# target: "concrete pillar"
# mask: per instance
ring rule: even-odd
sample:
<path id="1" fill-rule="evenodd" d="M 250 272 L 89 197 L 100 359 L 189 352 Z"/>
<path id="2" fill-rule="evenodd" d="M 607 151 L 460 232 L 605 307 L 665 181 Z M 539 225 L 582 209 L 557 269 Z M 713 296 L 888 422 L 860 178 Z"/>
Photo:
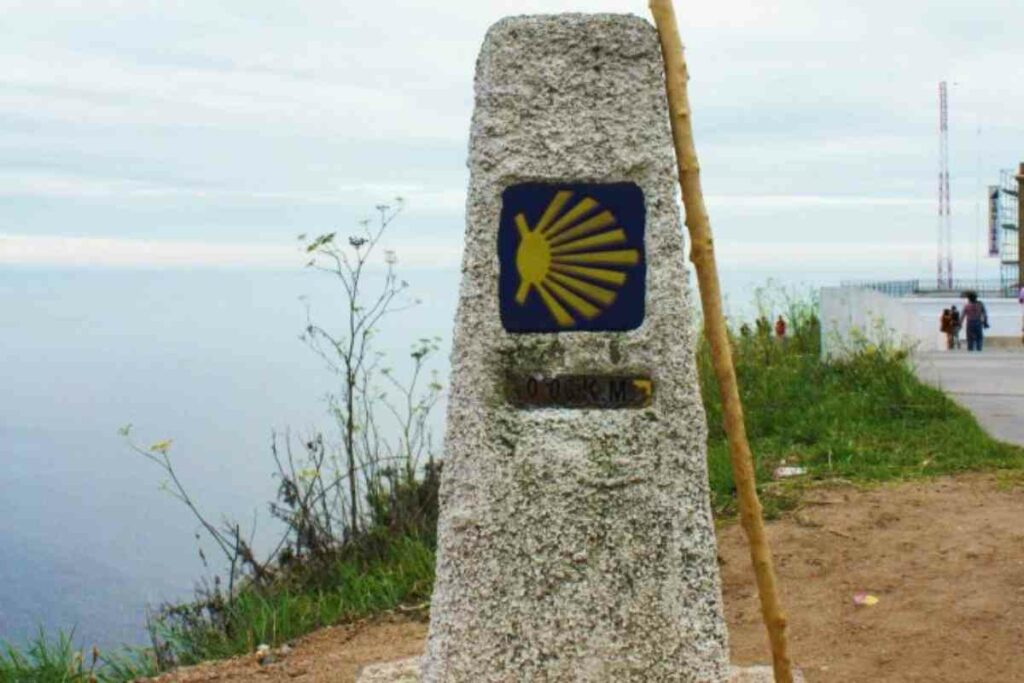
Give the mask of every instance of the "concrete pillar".
<path id="1" fill-rule="evenodd" d="M 695 323 L 686 275 L 676 176 L 657 35 L 650 23 L 633 16 L 572 14 L 508 18 L 491 27 L 477 63 L 463 275 L 454 341 L 441 500 L 437 572 L 423 680 L 429 682 L 555 681 L 720 683 L 730 678 L 705 457 L 706 428 L 694 359 Z"/>

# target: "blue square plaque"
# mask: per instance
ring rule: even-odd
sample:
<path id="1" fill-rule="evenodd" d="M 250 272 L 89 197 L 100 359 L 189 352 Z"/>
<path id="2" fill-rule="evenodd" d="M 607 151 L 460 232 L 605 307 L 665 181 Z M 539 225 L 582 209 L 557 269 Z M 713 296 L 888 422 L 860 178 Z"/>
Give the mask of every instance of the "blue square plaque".
<path id="1" fill-rule="evenodd" d="M 623 331 L 638 328 L 644 319 L 646 271 L 644 248 L 645 210 L 643 191 L 634 183 L 592 184 L 560 184 L 526 183 L 508 187 L 503 193 L 498 239 L 500 316 L 505 330 L 517 333 L 579 331 Z"/>

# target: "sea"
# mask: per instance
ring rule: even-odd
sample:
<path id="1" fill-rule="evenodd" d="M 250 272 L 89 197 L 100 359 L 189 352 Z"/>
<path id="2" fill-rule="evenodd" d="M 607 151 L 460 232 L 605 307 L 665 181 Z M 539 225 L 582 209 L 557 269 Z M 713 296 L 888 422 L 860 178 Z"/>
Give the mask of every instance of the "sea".
<path id="1" fill-rule="evenodd" d="M 42 268 L 25 266 L 0 269 L 0 639 L 19 645 L 36 634 L 72 633 L 76 644 L 104 647 L 146 643 L 146 614 L 163 603 L 188 599 L 200 581 L 224 570 L 215 551 L 188 510 L 163 489 L 164 474 L 135 450 L 169 438 L 175 470 L 204 514 L 215 521 L 231 517 L 256 528 L 257 546 L 267 544 L 277 531 L 267 511 L 277 487 L 270 451 L 271 440 L 299 439 L 317 432 L 334 435 L 325 397 L 338 388 L 338 380 L 299 338 L 310 318 L 327 326 L 338 324 L 344 309 L 340 286 L 329 274 L 300 269 L 188 268 Z M 402 273 L 419 304 L 390 318 L 381 327 L 377 346 L 400 376 L 409 366 L 409 350 L 418 337 L 441 337 L 441 348 L 431 363 L 444 380 L 459 280 L 458 269 L 422 268 Z M 722 277 L 731 316 L 747 316 L 759 287 L 802 297 L 821 284 L 836 284 L 856 271 L 783 270 L 767 263 L 763 267 L 723 268 Z M 444 406 L 440 405 L 431 423 L 440 450 Z"/>

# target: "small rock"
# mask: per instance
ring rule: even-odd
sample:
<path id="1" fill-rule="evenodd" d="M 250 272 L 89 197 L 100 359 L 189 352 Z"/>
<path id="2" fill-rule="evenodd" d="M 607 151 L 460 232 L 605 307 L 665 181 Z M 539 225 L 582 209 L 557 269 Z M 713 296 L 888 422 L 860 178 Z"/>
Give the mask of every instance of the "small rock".
<path id="1" fill-rule="evenodd" d="M 357 683 L 419 683 L 420 679 L 421 663 L 421 657 L 414 657 L 395 661 L 368 665 L 361 670 L 357 677 Z"/>
<path id="2" fill-rule="evenodd" d="M 256 652 L 258 662 L 261 666 L 265 666 L 274 663 L 276 659 L 269 645 L 265 644 L 260 644 L 257 648 Z"/>
<path id="3" fill-rule="evenodd" d="M 775 469 L 773 473 L 773 478 L 777 480 L 779 479 L 795 477 L 804 475 L 807 471 L 806 468 L 797 466 L 782 466 Z"/>

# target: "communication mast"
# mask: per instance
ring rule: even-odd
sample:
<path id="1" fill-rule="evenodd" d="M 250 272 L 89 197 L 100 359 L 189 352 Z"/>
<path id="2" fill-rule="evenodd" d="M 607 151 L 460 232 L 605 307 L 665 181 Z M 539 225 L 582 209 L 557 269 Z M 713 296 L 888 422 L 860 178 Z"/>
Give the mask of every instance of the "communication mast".
<path id="1" fill-rule="evenodd" d="M 941 289 L 953 289 L 953 273 L 950 204 L 949 175 L 947 82 L 942 80 L 939 84 L 940 117 L 939 122 L 939 152 L 938 197 L 937 286 Z"/>

